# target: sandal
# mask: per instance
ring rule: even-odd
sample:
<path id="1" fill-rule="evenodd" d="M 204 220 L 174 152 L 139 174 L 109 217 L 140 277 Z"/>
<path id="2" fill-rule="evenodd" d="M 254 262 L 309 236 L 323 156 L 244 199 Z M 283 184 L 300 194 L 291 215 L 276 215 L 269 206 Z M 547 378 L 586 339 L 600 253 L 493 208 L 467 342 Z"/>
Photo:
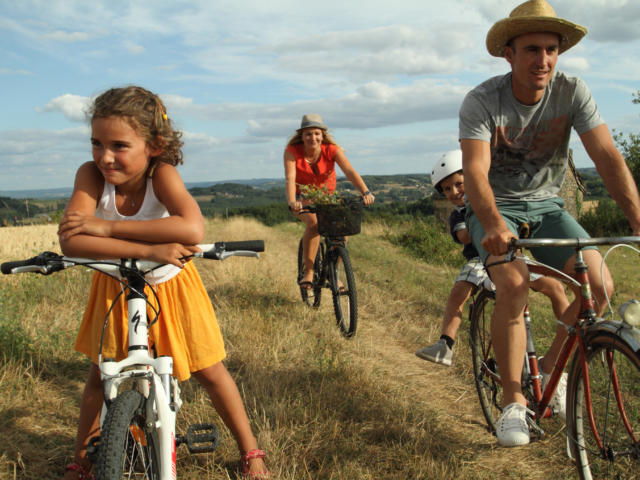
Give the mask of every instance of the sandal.
<path id="1" fill-rule="evenodd" d="M 94 480 L 94 475 L 88 470 L 83 467 L 77 463 L 72 463 L 65 466 L 65 471 L 75 471 L 78 475 L 78 480 Z"/>
<path id="2" fill-rule="evenodd" d="M 298 284 L 302 290 L 311 290 L 313 287 L 313 282 L 309 281 L 299 281 Z"/>
<path id="3" fill-rule="evenodd" d="M 254 449 L 241 456 L 242 472 L 242 477 L 246 479 L 252 479 L 265 480 L 270 479 L 270 472 L 267 470 L 260 472 L 250 472 L 249 467 L 249 460 L 256 459 L 265 459 L 266 453 L 262 450 L 258 449 Z"/>

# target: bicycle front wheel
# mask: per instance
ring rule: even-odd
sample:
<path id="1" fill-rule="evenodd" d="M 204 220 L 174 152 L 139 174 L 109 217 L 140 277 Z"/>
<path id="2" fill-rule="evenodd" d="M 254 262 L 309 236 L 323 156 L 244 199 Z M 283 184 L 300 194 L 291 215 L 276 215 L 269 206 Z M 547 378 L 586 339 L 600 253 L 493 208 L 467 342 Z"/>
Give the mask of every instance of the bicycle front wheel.
<path id="1" fill-rule="evenodd" d="M 598 333 L 586 341 L 586 369 L 579 352 L 574 354 L 568 381 L 567 402 L 567 427 L 570 449 L 575 461 L 581 479 L 604 478 L 639 478 L 640 469 L 640 357 L 618 336 L 608 333 Z M 584 376 L 588 377 L 589 391 L 585 391 Z M 593 429 L 589 418 L 593 414 Z"/>
<path id="2" fill-rule="evenodd" d="M 330 252 L 329 269 L 329 275 L 330 285 L 333 297 L 334 310 L 338 327 L 343 335 L 348 338 L 354 336 L 356 332 L 358 312 L 356 286 L 352 268 L 348 251 L 343 247 L 336 247 Z"/>
<path id="3" fill-rule="evenodd" d="M 495 300 L 495 293 L 483 289 L 475 298 L 470 311 L 470 338 L 475 385 L 482 410 L 490 432 L 495 433 L 497 423 L 502 411 L 502 402 L 503 392 L 490 334 L 491 321 Z"/>
<path id="4" fill-rule="evenodd" d="M 139 392 L 132 390 L 124 392 L 116 398 L 108 409 L 102 429 L 95 468 L 95 479 L 100 480 L 118 480 L 125 479 L 160 480 L 160 458 L 158 437 L 155 428 L 150 433 L 145 429 L 144 398 Z"/>
<path id="5" fill-rule="evenodd" d="M 313 289 L 308 289 L 300 287 L 300 292 L 303 302 L 309 306 L 312 306 L 316 308 L 320 305 L 321 299 L 322 287 L 319 280 L 324 249 L 322 242 L 319 246 L 314 265 Z M 298 272 L 297 281 L 299 282 L 303 277 L 305 268 L 304 263 L 302 238 L 299 243 L 298 254 Z"/>

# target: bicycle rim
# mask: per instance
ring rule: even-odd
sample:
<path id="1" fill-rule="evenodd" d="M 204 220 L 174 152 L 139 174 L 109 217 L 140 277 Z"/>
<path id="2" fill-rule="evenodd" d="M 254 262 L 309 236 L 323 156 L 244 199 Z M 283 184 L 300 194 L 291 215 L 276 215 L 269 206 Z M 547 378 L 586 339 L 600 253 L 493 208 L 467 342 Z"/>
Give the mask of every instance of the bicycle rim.
<path id="1" fill-rule="evenodd" d="M 348 338 L 354 336 L 356 332 L 358 311 L 357 306 L 357 296 L 355 280 L 348 252 L 344 247 L 336 247 L 331 254 L 329 269 L 330 280 L 333 299 L 334 310 L 338 327 L 343 335 Z"/>
<path id="2" fill-rule="evenodd" d="M 155 429 L 150 432 L 146 431 L 143 412 L 144 398 L 139 392 L 131 390 L 124 392 L 116 398 L 109 408 L 102 428 L 94 477 L 98 480 L 118 480 L 125 479 L 148 480 L 156 480 L 160 479 L 159 444 Z"/>
<path id="3" fill-rule="evenodd" d="M 583 382 L 585 371 L 578 351 L 574 356 L 569 378 L 567 406 L 568 410 L 567 421 L 570 448 L 581 479 L 604 478 L 640 478 L 640 392 L 640 357 L 623 341 L 614 335 L 600 334 L 587 340 L 587 352 L 588 374 L 591 397 L 591 411 L 594 417 L 596 434 L 592 429 L 589 418 L 588 401 Z M 598 444 L 597 437 L 602 441 Z"/>
<path id="4" fill-rule="evenodd" d="M 475 384 L 482 410 L 490 432 L 495 432 L 497 423 L 502 411 L 502 399 L 503 393 L 498 374 L 498 370 L 490 334 L 491 318 L 494 306 L 495 294 L 483 289 L 476 297 L 470 311 L 470 337 Z"/>

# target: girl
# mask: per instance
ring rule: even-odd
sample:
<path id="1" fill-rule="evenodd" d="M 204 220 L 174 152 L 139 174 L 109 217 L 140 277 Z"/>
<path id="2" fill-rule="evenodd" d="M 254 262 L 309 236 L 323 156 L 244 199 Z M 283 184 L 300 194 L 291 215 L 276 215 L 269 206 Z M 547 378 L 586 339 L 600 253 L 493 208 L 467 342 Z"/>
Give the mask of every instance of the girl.
<path id="1" fill-rule="evenodd" d="M 243 473 L 247 478 L 269 478 L 264 463 L 264 452 L 258 449 L 236 384 L 222 363 L 225 356 L 224 345 L 212 306 L 194 265 L 180 259 L 198 250 L 196 246 L 204 237 L 204 222 L 197 204 L 187 191 L 175 167 L 182 163 L 181 132 L 173 130 L 161 100 L 154 94 L 140 87 L 112 88 L 95 99 L 90 111 L 93 162 L 87 162 L 78 169 L 73 192 L 60 224 L 58 233 L 62 250 L 66 256 L 109 259 L 142 258 L 168 264 L 155 280 L 162 316 L 149 332 L 159 355 L 171 355 L 174 360 L 174 376 L 185 381 L 192 373 L 207 391 L 215 408 L 236 439 L 241 454 Z M 103 399 L 99 369 L 97 363 L 100 335 L 106 311 L 121 290 L 118 282 L 100 273 L 94 273 L 89 300 L 74 348 L 90 357 L 92 361 L 81 404 L 74 462 L 66 467 L 65 480 L 92 479 L 91 466 L 86 454 L 87 441 L 99 433 L 99 414 Z M 127 327 L 126 303 L 121 296 L 109 320 L 102 355 L 119 359 L 126 357 Z"/>

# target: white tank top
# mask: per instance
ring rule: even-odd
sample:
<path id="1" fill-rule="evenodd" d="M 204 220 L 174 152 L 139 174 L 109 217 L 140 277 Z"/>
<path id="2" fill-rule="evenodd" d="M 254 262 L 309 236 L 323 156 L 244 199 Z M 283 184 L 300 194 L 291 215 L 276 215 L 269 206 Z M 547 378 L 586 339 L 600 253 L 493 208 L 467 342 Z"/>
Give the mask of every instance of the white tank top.
<path id="1" fill-rule="evenodd" d="M 141 207 L 133 216 L 126 216 L 119 213 L 116 206 L 116 193 L 114 185 L 105 182 L 102 195 L 98 203 L 95 213 L 96 217 L 111 221 L 126 220 L 149 220 L 168 217 L 169 213 L 165 206 L 157 199 L 153 190 L 152 178 L 147 178 L 145 194 Z M 179 273 L 181 269 L 173 265 L 165 265 L 154 270 L 144 277 L 152 284 L 157 284 L 165 282 Z"/>

